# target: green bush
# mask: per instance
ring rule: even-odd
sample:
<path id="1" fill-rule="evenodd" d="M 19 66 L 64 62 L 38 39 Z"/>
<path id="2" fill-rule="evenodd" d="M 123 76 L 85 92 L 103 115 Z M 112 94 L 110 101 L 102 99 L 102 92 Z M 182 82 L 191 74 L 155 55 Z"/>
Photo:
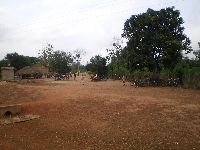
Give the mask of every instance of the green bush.
<path id="1" fill-rule="evenodd" d="M 187 70 L 184 75 L 183 83 L 183 87 L 185 88 L 200 89 L 200 67 L 195 67 L 191 69 L 189 69 Z"/>

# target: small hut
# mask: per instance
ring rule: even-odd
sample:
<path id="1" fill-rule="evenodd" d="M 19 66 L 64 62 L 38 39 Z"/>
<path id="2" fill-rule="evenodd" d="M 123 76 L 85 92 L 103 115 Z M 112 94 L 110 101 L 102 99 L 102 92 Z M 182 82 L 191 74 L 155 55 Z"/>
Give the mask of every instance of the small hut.
<path id="1" fill-rule="evenodd" d="M 35 65 L 27 66 L 26 66 L 16 72 L 16 75 L 29 74 L 39 73 L 42 74 L 47 74 L 48 72 L 48 68 L 45 67 L 40 64 L 33 64 Z"/>
<path id="2" fill-rule="evenodd" d="M 20 69 L 16 72 L 16 75 L 25 74 L 32 74 L 34 72 L 32 71 L 30 66 L 26 66 Z"/>
<path id="3" fill-rule="evenodd" d="M 1 80 L 4 81 L 13 81 L 14 79 L 14 67 L 1 67 Z"/>
<path id="4" fill-rule="evenodd" d="M 47 74 L 49 72 L 47 67 L 45 67 L 42 65 L 38 63 L 39 64 L 35 64 L 31 66 L 31 69 L 35 72 L 43 74 Z"/>

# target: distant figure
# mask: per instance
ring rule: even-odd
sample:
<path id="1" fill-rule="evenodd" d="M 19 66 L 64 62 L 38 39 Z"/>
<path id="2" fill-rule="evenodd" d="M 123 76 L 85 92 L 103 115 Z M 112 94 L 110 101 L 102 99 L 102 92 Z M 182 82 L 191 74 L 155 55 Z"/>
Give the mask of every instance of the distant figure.
<path id="1" fill-rule="evenodd" d="M 122 78 L 123 86 L 125 86 L 125 78 L 124 74 Z"/>
<path id="2" fill-rule="evenodd" d="M 82 85 L 84 85 L 84 75 L 82 73 L 81 80 Z"/>
<path id="3" fill-rule="evenodd" d="M 70 71 L 69 76 L 72 77 L 72 73 Z"/>
<path id="4" fill-rule="evenodd" d="M 76 73 L 74 73 L 74 80 L 76 80 Z"/>
<path id="5" fill-rule="evenodd" d="M 98 77 L 97 73 L 94 77 L 94 79 L 97 79 Z"/>
<path id="6" fill-rule="evenodd" d="M 135 82 L 133 82 L 132 81 L 131 86 L 134 86 L 136 88 L 137 87 Z"/>

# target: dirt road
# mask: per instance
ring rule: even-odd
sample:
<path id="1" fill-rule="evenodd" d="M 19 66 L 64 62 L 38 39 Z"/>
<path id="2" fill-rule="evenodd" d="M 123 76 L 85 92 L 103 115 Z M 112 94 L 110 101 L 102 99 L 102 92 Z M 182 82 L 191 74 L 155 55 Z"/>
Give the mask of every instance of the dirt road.
<path id="1" fill-rule="evenodd" d="M 48 79 L 44 80 L 37 80 L 25 81 L 23 83 L 6 83 L 0 84 L 0 105 L 19 103 L 23 105 L 22 110 L 22 114 L 33 114 L 40 115 L 40 118 L 30 121 L 8 125 L 0 125 L 0 150 L 50 150 L 87 149 L 102 150 L 111 149 L 115 150 L 120 149 L 141 150 L 145 149 L 152 150 L 159 150 L 174 149 L 183 150 L 200 149 L 200 90 L 189 90 L 178 88 L 135 88 L 129 85 L 123 86 L 123 83 L 119 81 L 113 81 L 91 82 L 87 79 L 84 85 L 80 84 L 80 79 L 67 81 L 55 81 Z"/>

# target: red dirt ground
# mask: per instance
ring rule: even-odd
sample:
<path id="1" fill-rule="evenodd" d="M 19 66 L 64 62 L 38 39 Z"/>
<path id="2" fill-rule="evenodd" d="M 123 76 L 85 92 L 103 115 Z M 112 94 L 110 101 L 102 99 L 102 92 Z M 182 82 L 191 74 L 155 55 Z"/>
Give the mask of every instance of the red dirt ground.
<path id="1" fill-rule="evenodd" d="M 161 88 L 143 87 L 135 88 L 129 85 L 123 86 L 121 81 L 113 81 L 91 82 L 87 79 L 84 86 L 80 83 L 80 79 L 67 81 L 54 81 L 50 79 L 44 79 L 42 80 L 25 80 L 18 83 L 4 83 L 0 82 L 0 105 L 13 104 L 22 104 L 22 114 L 31 114 L 40 115 L 39 119 L 8 125 L 0 125 L 0 150 L 73 150 L 80 149 L 107 150 L 111 149 L 115 150 L 119 149 L 128 150 L 165 150 L 172 149 L 185 150 L 200 149 L 200 90 L 190 90 L 178 88 Z"/>

